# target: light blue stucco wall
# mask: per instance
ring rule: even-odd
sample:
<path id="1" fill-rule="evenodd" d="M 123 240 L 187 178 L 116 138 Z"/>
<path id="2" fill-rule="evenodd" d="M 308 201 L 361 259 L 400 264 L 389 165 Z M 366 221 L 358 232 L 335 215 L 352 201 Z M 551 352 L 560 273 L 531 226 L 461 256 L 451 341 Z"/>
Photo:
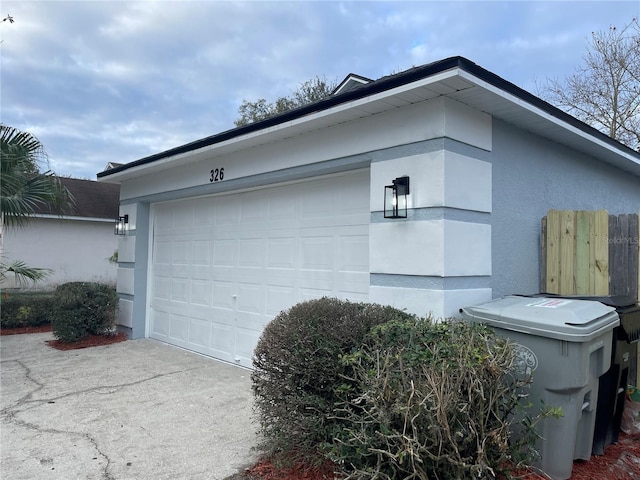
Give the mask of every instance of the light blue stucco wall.
<path id="1" fill-rule="evenodd" d="M 640 178 L 629 173 L 554 143 L 515 128 L 503 122 L 493 120 L 493 150 L 491 157 L 493 168 L 492 255 L 492 285 L 494 297 L 515 293 L 534 293 L 540 290 L 540 230 L 541 220 L 550 209 L 587 210 L 607 209 L 610 214 L 638 213 L 640 206 Z"/>

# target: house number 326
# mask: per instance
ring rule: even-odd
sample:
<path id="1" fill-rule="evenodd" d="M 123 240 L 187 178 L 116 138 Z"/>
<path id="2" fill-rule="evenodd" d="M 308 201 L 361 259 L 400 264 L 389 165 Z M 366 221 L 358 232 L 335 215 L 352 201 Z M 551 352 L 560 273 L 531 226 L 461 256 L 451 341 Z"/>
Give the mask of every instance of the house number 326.
<path id="1" fill-rule="evenodd" d="M 215 182 L 222 181 L 224 178 L 224 168 L 216 168 L 210 170 L 210 182 Z"/>

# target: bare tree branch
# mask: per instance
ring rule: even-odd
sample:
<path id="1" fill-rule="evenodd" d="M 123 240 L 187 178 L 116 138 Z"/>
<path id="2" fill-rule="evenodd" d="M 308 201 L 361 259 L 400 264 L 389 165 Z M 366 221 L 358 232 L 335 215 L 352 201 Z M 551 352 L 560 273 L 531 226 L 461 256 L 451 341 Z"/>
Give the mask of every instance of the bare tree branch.
<path id="1" fill-rule="evenodd" d="M 542 97 L 581 120 L 633 149 L 640 150 L 640 25 L 635 17 L 631 22 L 620 29 L 614 26 L 605 31 L 592 32 L 581 66 L 576 67 L 575 72 L 562 80 L 548 79 L 542 88 Z"/>

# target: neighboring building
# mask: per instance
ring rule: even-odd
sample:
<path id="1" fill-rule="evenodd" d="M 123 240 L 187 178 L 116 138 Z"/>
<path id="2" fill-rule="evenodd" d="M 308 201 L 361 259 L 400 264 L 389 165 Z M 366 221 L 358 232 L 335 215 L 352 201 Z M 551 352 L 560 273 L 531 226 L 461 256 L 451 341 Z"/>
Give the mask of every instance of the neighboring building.
<path id="1" fill-rule="evenodd" d="M 51 273 L 42 281 L 33 284 L 17 285 L 9 272 L 7 280 L 0 285 L 3 290 L 17 288 L 24 290 L 53 290 L 60 284 L 72 281 L 84 281 L 97 282 L 115 285 L 117 277 L 117 265 L 111 260 L 117 249 L 117 239 L 114 234 L 114 220 L 118 215 L 119 196 L 120 186 L 111 184 L 99 183 L 94 181 L 60 177 L 62 183 L 75 199 L 75 207 L 61 215 L 56 214 L 47 206 L 39 206 L 33 216 L 23 228 L 4 227 L 3 246 L 5 261 L 21 260 L 30 266 L 50 269 Z"/>
<path id="2" fill-rule="evenodd" d="M 607 209 L 611 214 L 636 213 L 640 207 L 640 155 L 547 103 L 464 58 L 454 57 L 373 81 L 351 74 L 329 98 L 257 123 L 234 129 L 99 173 L 98 180 L 121 184 L 120 215 L 128 215 L 129 231 L 119 244 L 120 327 L 135 338 L 147 336 L 244 366 L 251 366 L 251 354 L 264 326 L 281 310 L 305 299 L 328 296 L 389 304 L 419 314 L 456 315 L 459 308 L 510 293 L 536 293 L 540 285 L 540 222 L 549 209 Z M 408 218 L 388 219 L 383 216 L 385 187 L 405 175 L 409 177 Z"/>

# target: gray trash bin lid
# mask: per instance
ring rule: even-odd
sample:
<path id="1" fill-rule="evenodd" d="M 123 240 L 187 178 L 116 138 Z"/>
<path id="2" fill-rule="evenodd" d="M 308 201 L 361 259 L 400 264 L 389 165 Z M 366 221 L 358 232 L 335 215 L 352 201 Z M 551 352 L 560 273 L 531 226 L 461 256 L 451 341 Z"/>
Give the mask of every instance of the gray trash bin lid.
<path id="1" fill-rule="evenodd" d="M 572 342 L 588 342 L 605 332 L 614 328 L 619 325 L 619 317 L 614 307 L 603 305 L 601 302 L 560 298 L 538 298 L 514 296 L 507 296 L 481 305 L 462 308 L 461 313 L 468 319 L 490 325 L 496 328 Z"/>

